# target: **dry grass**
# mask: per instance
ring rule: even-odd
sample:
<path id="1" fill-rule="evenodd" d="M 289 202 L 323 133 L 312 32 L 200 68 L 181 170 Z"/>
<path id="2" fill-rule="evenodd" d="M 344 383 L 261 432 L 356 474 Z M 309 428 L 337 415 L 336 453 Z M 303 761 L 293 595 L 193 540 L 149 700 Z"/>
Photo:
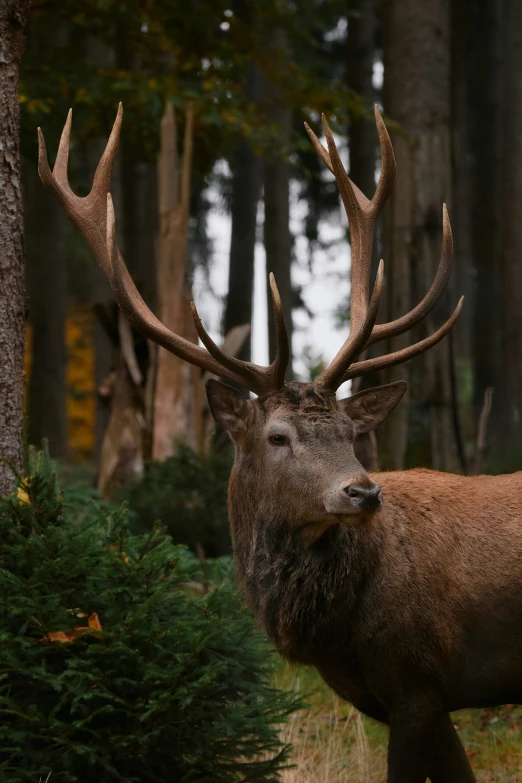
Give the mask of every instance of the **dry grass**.
<path id="1" fill-rule="evenodd" d="M 339 712 L 339 706 L 334 702 L 331 712 L 323 715 L 303 712 L 296 713 L 284 732 L 283 739 L 293 745 L 291 762 L 294 766 L 284 772 L 282 779 L 283 783 L 316 783 L 320 781 L 331 783 L 371 783 L 383 780 L 383 758 L 371 751 L 363 720 L 359 713 L 353 708 L 347 714 Z"/>
<path id="2" fill-rule="evenodd" d="M 338 699 L 324 684 L 312 670 L 300 670 L 300 676 L 296 676 L 296 671 L 284 665 L 278 678 L 278 685 L 302 695 L 307 694 L 310 707 L 295 713 L 283 732 L 282 738 L 293 746 L 290 763 L 294 766 L 283 774 L 281 783 L 383 783 L 386 779 L 386 760 L 387 732 L 385 728 L 362 717 L 354 708 Z M 493 710 L 469 710 L 454 715 L 454 720 L 470 759 L 479 783 L 522 783 L 522 707 L 507 706 Z"/>
<path id="3" fill-rule="evenodd" d="M 310 708 L 296 712 L 283 730 L 282 739 L 293 746 L 290 762 L 293 766 L 285 771 L 282 777 L 282 783 L 377 783 L 385 779 L 385 744 L 371 748 L 371 738 L 362 717 L 355 708 L 342 702 L 329 690 L 321 689 L 310 698 Z M 299 677 L 289 683 L 287 675 L 285 685 L 298 693 L 310 693 L 310 687 L 303 688 Z"/>

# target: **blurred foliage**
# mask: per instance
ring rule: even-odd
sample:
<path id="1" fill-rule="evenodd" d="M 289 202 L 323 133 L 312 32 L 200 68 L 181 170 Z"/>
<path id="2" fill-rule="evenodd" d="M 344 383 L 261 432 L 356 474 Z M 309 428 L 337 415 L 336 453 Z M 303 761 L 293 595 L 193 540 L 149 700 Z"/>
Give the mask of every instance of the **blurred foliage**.
<path id="1" fill-rule="evenodd" d="M 250 780 L 276 783 L 288 753 L 279 736 L 279 727 L 298 702 L 269 685 L 274 661 L 231 586 L 229 569 L 213 568 L 214 584 L 202 590 L 203 575 L 194 556 L 155 529 L 148 535 L 129 535 L 125 510 L 94 499 L 84 490 L 62 492 L 47 456 L 30 452 L 28 472 L 19 478 L 18 492 L 0 500 L 0 599 L 4 608 L 0 618 L 0 778 L 16 783 L 50 779 L 63 783 L 105 781 L 228 783 Z"/>
<path id="2" fill-rule="evenodd" d="M 36 125 L 44 125 L 49 148 L 54 149 L 69 106 L 75 107 L 74 137 L 79 143 L 106 136 L 114 118 L 118 101 L 123 101 L 125 111 L 124 136 L 129 154 L 150 161 L 157 152 L 159 124 L 167 99 L 180 109 L 191 99 L 196 105 L 195 167 L 208 172 L 217 157 L 226 155 L 239 138 L 246 138 L 258 152 L 277 149 L 282 144 L 278 127 L 271 123 L 260 105 L 249 102 L 244 91 L 248 66 L 257 65 L 269 83 L 278 85 L 282 101 L 294 108 L 297 116 L 310 119 L 310 111 L 337 115 L 344 124 L 350 107 L 359 101 L 345 85 L 342 67 L 332 67 L 336 54 L 336 36 L 329 42 L 327 32 L 336 26 L 345 9 L 341 0 L 301 0 L 297 14 L 295 4 L 285 0 L 266 0 L 261 5 L 253 0 L 214 0 L 210 2 L 170 0 L 116 3 L 105 0 L 70 1 L 64 4 L 46 0 L 36 0 L 32 6 L 27 51 L 22 63 L 21 86 L 23 149 L 34 150 Z M 289 45 L 286 49 L 275 48 L 273 31 L 276 27 L 284 29 Z M 290 149 L 297 144 L 309 151 L 309 143 L 300 126 Z"/>
<path id="3" fill-rule="evenodd" d="M 211 453 L 200 455 L 183 445 L 179 445 L 176 454 L 162 462 L 150 461 L 146 465 L 143 477 L 134 483 L 124 486 L 118 495 L 118 501 L 127 501 L 131 510 L 131 525 L 136 532 L 150 531 L 159 520 L 177 544 L 185 544 L 205 557 L 216 557 L 232 552 L 227 509 L 227 488 L 232 461 L 229 455 Z"/>

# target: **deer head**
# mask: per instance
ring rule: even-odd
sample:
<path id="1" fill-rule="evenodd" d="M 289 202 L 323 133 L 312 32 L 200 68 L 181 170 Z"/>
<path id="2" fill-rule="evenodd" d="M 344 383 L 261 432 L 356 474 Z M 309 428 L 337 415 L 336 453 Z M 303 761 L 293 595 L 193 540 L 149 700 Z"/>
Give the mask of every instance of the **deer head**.
<path id="1" fill-rule="evenodd" d="M 43 136 L 39 129 L 39 176 L 81 232 L 109 280 L 119 306 L 134 326 L 144 335 L 186 361 L 243 386 L 259 396 L 248 401 L 239 392 L 214 380 L 207 385 L 210 408 L 217 422 L 229 432 L 237 453 L 231 482 L 236 488 L 231 506 L 240 506 L 249 484 L 261 515 L 273 516 L 276 508 L 284 509 L 286 522 L 306 528 L 313 540 L 332 523 L 358 524 L 381 506 L 381 491 L 354 457 L 353 445 L 356 434 L 373 429 L 395 408 L 407 386 L 403 381 L 367 390 L 345 400 L 336 400 L 336 390 L 343 382 L 375 370 L 404 362 L 432 347 L 450 331 L 461 310 L 463 298 L 450 318 L 431 336 L 407 348 L 371 359 L 358 359 L 369 346 L 407 331 L 431 311 L 447 284 L 452 264 L 452 236 L 447 210 L 443 206 L 443 232 L 441 260 L 434 282 L 422 301 L 408 313 L 389 323 L 375 324 L 383 283 L 384 267 L 382 259 L 370 297 L 370 266 L 375 222 L 392 189 L 396 166 L 390 138 L 376 106 L 375 115 L 382 157 L 382 169 L 375 194 L 370 201 L 347 176 L 325 117 L 322 122 L 328 149 L 323 146 L 309 127 L 305 126 L 318 153 L 336 179 L 349 221 L 352 251 L 351 332 L 334 359 L 314 383 L 285 383 L 284 377 L 289 355 L 288 340 L 280 298 L 273 275 L 270 281 L 277 331 L 277 356 L 267 368 L 226 355 L 206 333 L 193 302 L 192 313 L 203 348 L 193 344 L 167 329 L 151 312 L 136 289 L 115 242 L 115 217 L 109 188 L 122 122 L 121 103 L 108 143 L 97 169 L 91 193 L 82 199 L 73 193 L 68 183 L 67 166 L 72 115 L 69 111 L 53 171 L 49 168 Z M 239 517 L 231 507 L 233 525 Z"/>

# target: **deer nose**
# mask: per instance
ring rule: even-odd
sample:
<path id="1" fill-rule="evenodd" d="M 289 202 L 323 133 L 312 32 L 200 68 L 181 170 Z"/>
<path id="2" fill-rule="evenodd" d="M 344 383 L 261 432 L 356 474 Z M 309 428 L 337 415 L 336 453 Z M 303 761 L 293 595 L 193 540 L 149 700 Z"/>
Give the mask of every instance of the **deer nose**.
<path id="1" fill-rule="evenodd" d="M 358 506 L 364 510 L 374 510 L 380 507 L 382 503 L 381 489 L 379 485 L 375 485 L 370 488 L 365 488 L 355 484 L 345 486 L 344 491 L 350 499 L 353 504 Z"/>

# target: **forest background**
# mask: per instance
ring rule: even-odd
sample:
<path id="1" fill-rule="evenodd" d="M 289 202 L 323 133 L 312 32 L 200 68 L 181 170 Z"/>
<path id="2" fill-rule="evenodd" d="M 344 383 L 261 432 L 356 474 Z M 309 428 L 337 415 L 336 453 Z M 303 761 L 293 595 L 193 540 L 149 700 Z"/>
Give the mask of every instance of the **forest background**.
<path id="1" fill-rule="evenodd" d="M 373 193 L 380 165 L 372 104 L 380 104 L 391 133 L 399 171 L 390 201 L 378 226 L 373 266 L 382 255 L 387 268 L 379 321 L 395 320 L 423 298 L 436 273 L 441 250 L 443 201 L 450 209 L 456 257 L 448 291 L 413 335 L 394 337 L 383 353 L 415 343 L 444 322 L 463 293 L 466 305 L 452 333 L 423 357 L 364 379 L 369 386 L 404 378 L 410 383 L 407 397 L 374 437 L 357 442 L 358 455 L 368 469 L 418 466 L 475 474 L 522 469 L 522 4 L 518 0 L 8 0 L 0 2 L 0 491 L 6 537 L 12 536 L 12 570 L 4 570 L 31 585 L 39 608 L 43 573 L 50 595 L 55 596 L 54 566 L 61 562 L 48 544 L 62 525 L 64 547 L 76 558 L 75 526 L 91 514 L 92 530 L 105 526 L 113 536 L 114 513 L 142 542 L 154 535 L 158 518 L 170 533 L 157 550 L 158 568 L 186 543 L 199 557 L 187 611 L 197 614 L 215 594 L 207 582 L 214 558 L 231 553 L 225 494 L 231 458 L 224 434 L 215 431 L 203 395 L 205 375 L 134 334 L 116 307 L 111 290 L 82 240 L 37 177 L 37 126 L 42 128 L 52 163 L 68 109 L 74 109 L 69 175 L 73 191 L 88 193 L 120 100 L 124 106 L 124 126 L 112 183 L 118 245 L 147 304 L 175 332 L 196 341 L 189 305 L 193 295 L 214 338 L 241 358 L 274 356 L 274 323 L 266 305 L 268 272 L 275 273 L 293 337 L 289 377 L 315 378 L 349 332 L 350 236 L 334 182 L 302 131 L 304 120 L 318 132 L 323 111 L 334 131 L 350 176 L 367 196 Z M 293 717 L 281 737 L 304 750 L 297 768 L 283 780 L 306 781 L 301 764 L 319 759 L 308 780 L 346 780 L 346 746 L 355 750 L 352 780 L 381 780 L 385 744 L 384 732 L 338 703 L 316 682 L 283 682 L 283 689 L 319 693 L 318 731 L 308 719 Z M 512 780 L 503 770 L 521 769 L 518 707 L 458 716 L 469 753 L 483 773 L 482 781 Z M 50 632 L 63 634 L 72 608 L 89 599 L 89 628 L 73 628 L 72 660 L 88 661 L 75 632 L 89 632 L 93 612 L 107 635 L 126 628 L 98 598 L 115 573 L 125 583 L 133 541 L 112 539 L 92 574 L 92 596 L 65 595 Z M 62 673 L 61 648 L 41 643 L 41 622 L 28 626 L 32 592 L 16 587 L 17 612 L 6 613 L 7 636 L 37 658 L 50 652 Z M 233 663 L 240 645 L 225 633 L 232 607 L 224 602 L 216 616 L 215 639 L 231 643 L 223 658 Z M 25 445 L 48 441 L 51 455 L 59 461 L 63 496 L 53 472 Z M 33 759 L 14 752 L 0 764 L 24 765 L 35 780 Z M 258 736 L 280 715 L 256 717 Z M 149 641 L 150 614 L 140 616 L 142 639 Z M 20 552 L 37 545 L 38 569 Z M 17 698 L 35 701 L 22 676 Z M 42 682 L 42 720 L 47 725 L 47 682 Z M 16 725 L 6 723 L 22 749 L 27 746 Z M 180 559 L 181 594 L 186 589 L 185 556 Z M 195 629 L 187 624 L 186 649 L 192 648 Z M 237 630 L 242 633 L 246 615 L 238 605 Z M 224 671 L 223 686 L 229 699 L 232 674 Z M 102 756 L 110 745 L 99 728 Z M 219 722 L 214 727 L 217 740 L 227 736 Z M 170 764 L 169 742 L 160 763 Z M 69 576 L 83 590 L 84 576 Z"/>
<path id="2" fill-rule="evenodd" d="M 442 234 L 442 202 L 448 203 L 455 240 L 455 266 L 447 295 L 412 337 L 398 336 L 386 350 L 394 350 L 421 338 L 446 318 L 460 294 L 466 297 L 464 311 L 450 337 L 424 356 L 367 380 L 369 386 L 403 377 L 409 381 L 409 397 L 378 432 L 378 447 L 361 454 L 369 466 L 399 469 L 416 465 L 463 472 L 516 470 L 522 467 L 521 431 L 522 367 L 522 220 L 522 11 L 515 0 L 468 2 L 396 0 L 262 0 L 195 2 L 54 2 L 34 0 L 27 25 L 27 47 L 20 68 L 21 141 L 27 281 L 26 404 L 29 442 L 38 445 L 47 437 L 52 456 L 91 464 L 102 490 L 141 472 L 146 458 L 166 458 L 179 441 L 199 451 L 223 447 L 209 433 L 199 375 L 175 367 L 134 335 L 130 369 L 111 291 L 84 244 L 38 180 L 35 128 L 42 126 L 52 161 L 69 106 L 75 110 L 69 174 L 74 191 L 86 194 L 120 100 L 125 104 L 123 134 L 112 189 L 117 211 L 118 241 L 131 273 L 149 305 L 171 326 L 196 339 L 186 316 L 193 290 L 215 336 L 252 322 L 255 255 L 266 263 L 257 283 L 256 303 L 264 301 L 267 272 L 274 271 L 294 335 L 293 373 L 312 378 L 348 332 L 350 254 L 348 229 L 331 175 L 322 167 L 303 130 L 303 119 L 317 129 L 324 111 L 340 139 L 351 178 L 370 196 L 380 167 L 372 104 L 383 106 L 399 166 L 395 190 L 379 226 L 375 256 L 386 259 L 386 285 L 379 320 L 395 319 L 422 298 L 436 273 Z M 185 209 L 172 187 L 184 165 L 191 183 L 187 214 L 169 238 L 172 216 Z M 232 349 L 246 359 L 251 354 L 252 338 L 245 330 L 231 333 Z M 222 237 L 230 229 L 228 275 L 214 243 L 216 220 Z M 273 343 L 271 313 L 267 322 L 257 317 L 254 344 Z M 318 343 L 317 315 L 333 334 Z M 191 150 L 182 158 L 183 137 Z"/>

